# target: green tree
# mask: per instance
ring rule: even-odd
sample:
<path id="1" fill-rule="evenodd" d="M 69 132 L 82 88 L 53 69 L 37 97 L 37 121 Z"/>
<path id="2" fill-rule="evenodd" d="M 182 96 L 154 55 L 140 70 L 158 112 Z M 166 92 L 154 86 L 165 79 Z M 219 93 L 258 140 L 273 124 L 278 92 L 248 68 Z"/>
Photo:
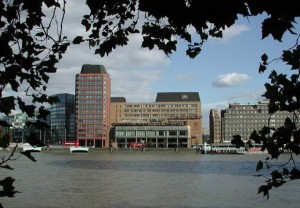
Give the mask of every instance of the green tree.
<path id="1" fill-rule="evenodd" d="M 44 104 L 56 102 L 56 98 L 46 95 L 47 84 L 49 79 L 49 73 L 56 73 L 56 65 L 63 56 L 71 44 L 79 44 L 86 41 L 90 48 L 94 48 L 94 53 L 105 56 L 117 47 L 126 45 L 129 40 L 128 36 L 135 33 L 141 33 L 143 37 L 142 47 L 152 50 L 155 46 L 168 55 L 175 51 L 179 40 L 185 41 L 187 46 L 186 55 L 192 58 L 196 57 L 209 37 L 222 38 L 224 28 L 230 27 L 240 18 L 246 18 L 263 14 L 267 15 L 261 24 L 262 32 L 262 39 L 271 36 L 277 41 L 281 41 L 286 32 L 295 34 L 296 46 L 283 52 L 282 61 L 291 66 L 292 76 L 277 74 L 275 70 L 270 73 L 271 84 L 266 84 L 266 90 L 265 97 L 270 99 L 270 114 L 280 110 L 288 110 L 296 114 L 294 118 L 287 119 L 283 129 L 278 129 L 277 133 L 270 137 L 264 130 L 252 135 L 258 140 L 262 141 L 274 159 L 280 155 L 276 149 L 282 150 L 282 146 L 295 154 L 299 155 L 299 133 L 297 115 L 299 111 L 299 84 L 299 52 L 298 37 L 294 30 L 299 11 L 298 2 L 293 0 L 225 0 L 221 1 L 213 0 L 198 1 L 194 0 L 167 0 L 163 1 L 153 0 L 86 0 L 86 5 L 90 10 L 89 14 L 83 16 L 81 23 L 86 28 L 86 34 L 78 34 L 74 40 L 70 40 L 63 33 L 66 0 L 1 0 L 0 6 L 0 112 L 10 116 L 12 110 L 18 108 L 30 117 L 34 116 L 38 106 L 37 119 L 43 119 L 50 113 L 44 108 Z M 269 64 L 267 55 L 263 55 L 259 69 L 260 73 L 264 72 Z M 292 171 L 286 172 L 290 179 L 299 178 L 297 174 L 299 170 L 295 167 Z M 43 121 L 29 124 L 41 128 L 45 127 Z M 27 92 L 26 96 L 31 98 L 30 102 L 19 94 L 23 91 Z M 8 97 L 3 93 L 9 90 L 16 93 Z M 288 130 L 289 136 L 282 139 L 282 133 Z M 272 177 L 273 185 L 280 177 Z M 190 28 L 195 28 L 196 36 L 192 34 Z M 265 188 L 261 191 L 267 194 L 269 189 Z M 9 125 L 5 121 L 1 121 L 1 125 Z"/>

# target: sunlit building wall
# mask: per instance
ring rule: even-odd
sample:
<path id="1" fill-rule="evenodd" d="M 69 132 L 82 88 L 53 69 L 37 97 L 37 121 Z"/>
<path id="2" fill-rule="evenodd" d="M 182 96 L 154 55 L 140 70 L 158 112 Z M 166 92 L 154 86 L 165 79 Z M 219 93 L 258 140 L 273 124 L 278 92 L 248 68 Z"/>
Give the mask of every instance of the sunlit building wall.
<path id="1" fill-rule="evenodd" d="M 212 143 L 220 143 L 221 141 L 221 119 L 218 113 L 217 109 L 212 109 L 210 110 L 209 119 L 209 123 L 210 135 L 210 139 Z"/>
<path id="2" fill-rule="evenodd" d="M 240 135 L 244 141 L 248 140 L 254 129 L 258 131 L 263 128 L 261 127 L 268 126 L 277 128 L 283 125 L 287 116 L 291 118 L 292 114 L 286 111 L 281 111 L 277 112 L 271 116 L 268 112 L 268 101 L 262 101 L 255 105 L 251 104 L 240 104 L 238 103 L 230 104 L 228 109 L 222 110 L 221 116 L 222 126 L 222 134 L 224 142 L 230 143 L 233 138 L 233 135 Z"/>
<path id="3" fill-rule="evenodd" d="M 106 147 L 108 146 L 109 124 L 110 115 L 109 108 L 110 104 L 111 82 L 110 76 L 107 72 L 104 66 L 100 65 L 91 65 L 87 64 L 82 66 L 81 73 L 76 75 L 76 88 L 75 92 L 76 106 L 76 127 L 77 139 L 81 146 Z"/>
<path id="4" fill-rule="evenodd" d="M 202 123 L 201 104 L 200 97 L 198 92 L 161 92 L 157 94 L 155 102 L 131 102 L 127 103 L 125 98 L 121 97 L 113 97 L 111 100 L 111 105 L 110 109 L 111 113 L 111 122 L 112 127 L 117 124 L 125 125 L 123 124 L 134 125 L 136 124 L 141 125 L 148 125 L 152 123 L 156 125 L 159 123 L 181 122 L 185 122 L 188 127 L 189 125 L 189 136 L 188 141 L 181 143 L 186 143 L 186 147 L 191 147 L 191 145 L 196 143 L 201 144 L 202 142 Z"/>

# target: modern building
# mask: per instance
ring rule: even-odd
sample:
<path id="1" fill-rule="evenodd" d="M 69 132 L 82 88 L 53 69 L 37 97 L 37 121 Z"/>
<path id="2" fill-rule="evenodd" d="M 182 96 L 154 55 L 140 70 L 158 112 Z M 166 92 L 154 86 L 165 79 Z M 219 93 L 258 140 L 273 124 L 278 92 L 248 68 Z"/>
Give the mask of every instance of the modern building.
<path id="1" fill-rule="evenodd" d="M 11 127 L 1 130 L 0 131 L 0 132 L 4 130 L 4 132 L 0 133 L 0 135 L 4 133 L 5 132 L 9 134 L 12 142 L 26 143 L 28 142 L 28 138 L 30 134 L 35 134 L 37 138 L 39 138 L 40 139 L 42 143 L 49 143 L 50 133 L 50 129 L 37 129 L 32 125 L 30 126 L 26 125 L 26 121 L 34 122 L 32 123 L 36 122 L 36 118 L 29 118 L 26 113 L 18 113 L 11 115 L 8 117 L 6 117 L 6 121 L 10 124 L 11 124 Z"/>
<path id="2" fill-rule="evenodd" d="M 76 139 L 75 124 L 75 95 L 66 93 L 61 93 L 63 94 L 58 94 L 52 95 L 58 97 L 59 101 L 51 106 L 49 109 L 50 113 L 50 118 L 48 122 L 51 127 L 51 143 L 58 144 L 62 144 L 63 141 L 73 141 Z"/>
<path id="3" fill-rule="evenodd" d="M 132 125 L 126 124 L 124 125 L 120 124 L 115 127 L 116 137 L 115 141 L 119 147 L 128 147 L 130 143 L 141 143 L 146 144 L 144 145 L 148 147 L 161 148 L 167 148 L 182 147 L 187 148 L 190 137 L 190 127 L 184 123 L 176 123 L 178 124 L 173 123 L 167 124 L 168 123 L 160 124 L 153 124 L 155 123 L 147 125 Z"/>
<path id="4" fill-rule="evenodd" d="M 30 134 L 26 131 L 25 127 L 27 119 L 28 121 L 28 116 L 24 113 L 19 113 L 9 116 L 9 122 L 12 126 L 13 137 L 12 141 L 15 142 L 26 142 L 26 140 L 25 138 Z"/>
<path id="5" fill-rule="evenodd" d="M 110 105 L 111 85 L 111 81 L 110 76 L 103 65 L 91 65 L 87 64 L 82 66 L 81 73 L 76 75 L 76 89 L 75 93 L 76 107 L 76 124 L 77 140 L 81 146 L 106 147 L 109 145 L 108 138 L 109 133 L 110 111 L 109 107 Z"/>
<path id="6" fill-rule="evenodd" d="M 240 104 L 238 103 L 230 104 L 229 107 L 221 112 L 222 129 L 222 138 L 224 142 L 230 143 L 233 138 L 232 135 L 240 135 L 245 142 L 250 136 L 253 130 L 260 130 L 264 126 L 269 126 L 277 128 L 283 125 L 284 121 L 285 121 L 286 117 L 291 117 L 292 115 L 291 113 L 284 111 L 279 111 L 272 115 L 268 114 L 268 101 L 262 101 L 255 105 L 249 104 Z"/>
<path id="7" fill-rule="evenodd" d="M 198 92 L 161 92 L 157 94 L 156 102 L 144 102 L 140 103 L 134 102 L 127 103 L 125 97 L 112 97 L 110 110 L 111 114 L 110 122 L 112 130 L 110 136 L 113 141 L 119 143 L 124 144 L 130 141 L 139 141 L 139 139 L 151 138 L 156 146 L 161 146 L 162 139 L 168 139 L 168 146 L 174 146 L 175 144 L 184 147 L 191 147 L 192 144 L 202 144 L 202 125 L 201 102 Z M 178 131 L 174 132 L 177 127 Z M 143 133 L 139 131 L 144 131 Z"/>
<path id="8" fill-rule="evenodd" d="M 212 143 L 220 143 L 221 141 L 221 119 L 218 113 L 217 109 L 212 109 L 210 110 L 209 119 L 209 123 L 210 135 L 210 139 Z"/>

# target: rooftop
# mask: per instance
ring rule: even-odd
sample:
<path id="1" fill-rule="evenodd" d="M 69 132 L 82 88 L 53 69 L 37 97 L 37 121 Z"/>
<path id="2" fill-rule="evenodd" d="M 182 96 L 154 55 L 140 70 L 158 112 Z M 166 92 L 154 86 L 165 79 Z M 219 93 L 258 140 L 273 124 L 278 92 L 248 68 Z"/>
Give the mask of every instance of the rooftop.
<path id="1" fill-rule="evenodd" d="M 82 66 L 81 73 L 82 74 L 99 74 L 99 73 L 103 74 L 107 74 L 107 72 L 104 66 L 102 65 L 97 65 L 85 64 Z"/>
<path id="2" fill-rule="evenodd" d="M 125 97 L 111 97 L 111 102 L 114 103 L 118 103 L 122 102 L 126 103 L 126 101 Z"/>
<path id="3" fill-rule="evenodd" d="M 156 102 L 200 102 L 199 92 L 159 92 L 158 94 L 157 92 Z"/>

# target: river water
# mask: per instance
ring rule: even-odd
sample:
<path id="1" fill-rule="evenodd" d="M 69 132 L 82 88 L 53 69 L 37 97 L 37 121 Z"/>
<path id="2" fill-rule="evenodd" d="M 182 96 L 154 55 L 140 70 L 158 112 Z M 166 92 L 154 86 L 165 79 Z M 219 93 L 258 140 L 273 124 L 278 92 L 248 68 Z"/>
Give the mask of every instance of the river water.
<path id="1" fill-rule="evenodd" d="M 264 184 L 264 177 L 254 177 L 256 164 L 260 160 L 264 160 L 267 155 L 206 155 L 196 154 L 192 151 L 149 151 L 144 152 L 138 151 L 104 151 L 79 154 L 45 152 L 39 153 L 33 153 L 38 162 L 33 162 L 22 156 L 9 164 L 16 169 L 12 171 L 3 169 L 0 173 L 0 179 L 10 175 L 16 179 L 15 184 L 16 190 L 22 192 L 16 194 L 15 198 L 0 198 L 3 208 L 16 208 L 21 207 L 44 208 L 77 207 L 81 208 L 106 207 L 126 207 L 130 208 L 143 207 L 149 208 L 164 207 L 192 208 L 201 207 L 219 208 L 228 207 L 300 207 L 300 182 L 288 183 L 282 187 L 271 190 L 269 200 L 257 193 L 258 187 Z"/>

